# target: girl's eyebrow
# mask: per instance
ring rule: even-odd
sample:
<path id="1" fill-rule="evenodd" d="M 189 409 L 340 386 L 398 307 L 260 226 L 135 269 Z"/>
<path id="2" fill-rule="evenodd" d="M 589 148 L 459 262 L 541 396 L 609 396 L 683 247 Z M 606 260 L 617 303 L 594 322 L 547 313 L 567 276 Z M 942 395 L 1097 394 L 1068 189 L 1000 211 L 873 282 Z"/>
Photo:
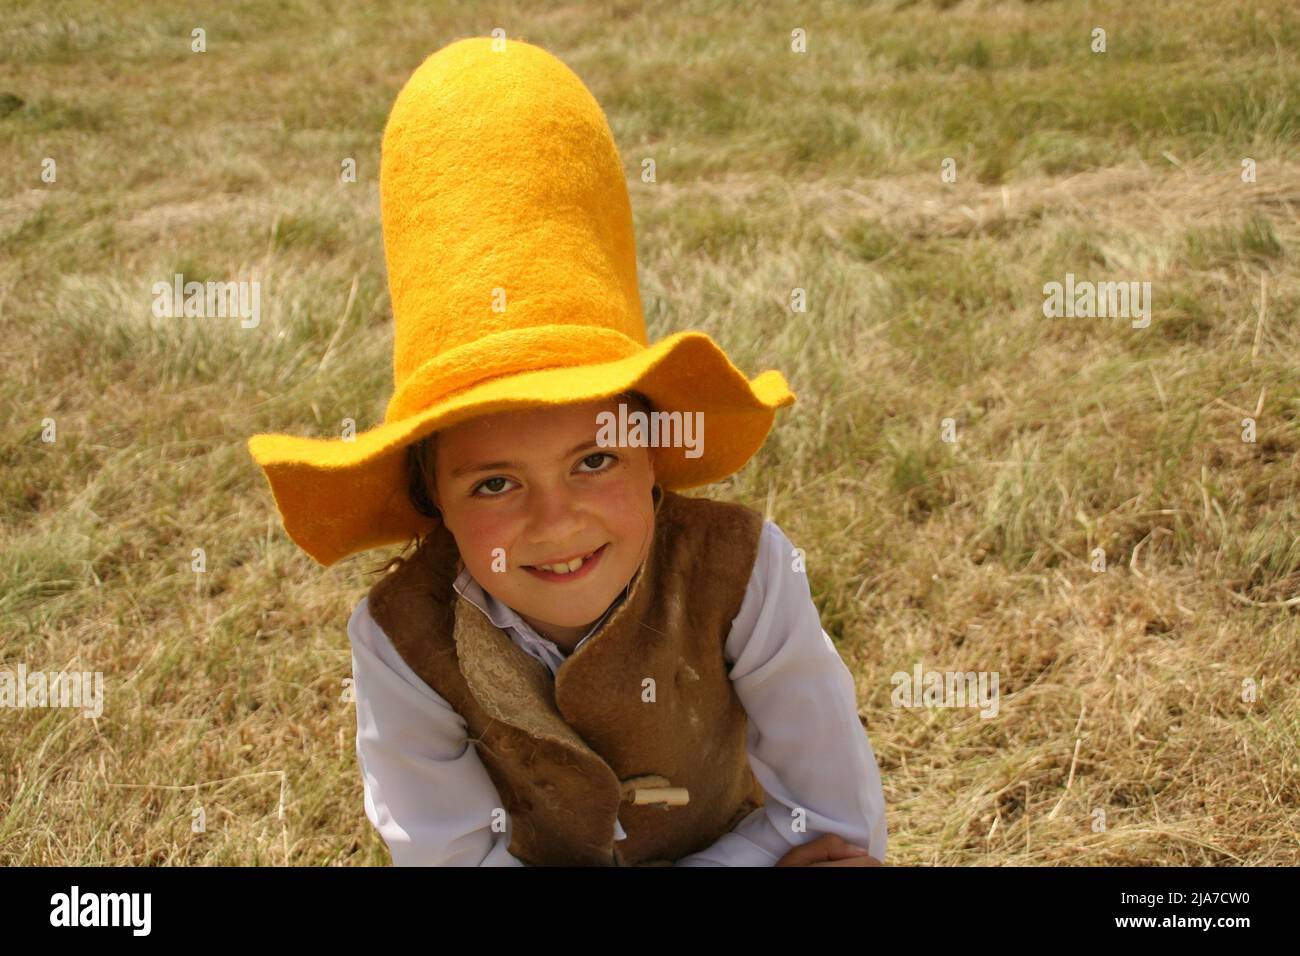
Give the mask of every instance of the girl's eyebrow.
<path id="1" fill-rule="evenodd" d="M 455 478 L 480 472 L 501 469 L 511 469 L 526 470 L 526 466 L 520 463 L 509 461 L 496 461 L 474 464 L 462 465 L 452 471 L 451 476 Z M 579 452 L 594 447 L 602 447 L 595 438 L 580 443 L 560 456 L 559 463 Z"/>

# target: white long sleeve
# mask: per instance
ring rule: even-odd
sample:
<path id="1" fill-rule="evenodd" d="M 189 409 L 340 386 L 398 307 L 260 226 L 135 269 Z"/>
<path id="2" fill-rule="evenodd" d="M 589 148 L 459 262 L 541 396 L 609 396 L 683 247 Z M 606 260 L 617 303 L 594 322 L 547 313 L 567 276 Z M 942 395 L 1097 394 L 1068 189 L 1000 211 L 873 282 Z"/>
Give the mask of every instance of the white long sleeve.
<path id="1" fill-rule="evenodd" d="M 793 569 L 793 545 L 775 523 L 767 521 L 756 568 L 724 649 L 733 685 L 748 716 L 747 746 L 752 770 L 765 791 L 766 803 L 708 848 L 677 860 L 678 866 L 772 866 L 793 847 L 832 832 L 869 850 L 876 859 L 884 861 L 887 839 L 883 790 L 874 753 L 857 714 L 856 692 L 852 676 L 823 628 L 804 571 Z"/>
<path id="2" fill-rule="evenodd" d="M 747 745 L 752 769 L 766 794 L 766 803 L 706 849 L 677 860 L 678 866 L 771 866 L 792 847 L 830 831 L 865 847 L 883 861 L 886 841 L 883 795 L 873 752 L 858 719 L 853 680 L 823 629 L 804 574 L 790 569 L 792 545 L 774 523 L 765 521 L 754 571 L 724 647 L 733 684 L 749 718 Z M 500 806 L 499 796 L 474 748 L 467 746 L 465 721 L 407 666 L 371 615 L 363 598 L 349 621 L 358 727 L 357 752 L 364 785 L 366 814 L 390 848 L 395 865 L 524 865 L 509 853 L 510 831 L 494 834 L 489 826 L 493 809 Z M 513 613 L 468 580 L 473 600 L 526 651 L 554 670 L 563 656 Z M 793 808 L 803 808 L 804 831 L 793 830 Z"/>
<path id="3" fill-rule="evenodd" d="M 363 777 L 365 813 L 389 848 L 395 866 L 519 866 L 525 865 L 508 852 L 510 829 L 508 812 L 505 833 L 492 833 L 492 809 L 501 806 L 499 795 L 475 749 L 468 745 L 466 721 L 410 669 L 370 614 L 364 597 L 349 620 L 358 731 L 356 742 L 359 768 Z"/>

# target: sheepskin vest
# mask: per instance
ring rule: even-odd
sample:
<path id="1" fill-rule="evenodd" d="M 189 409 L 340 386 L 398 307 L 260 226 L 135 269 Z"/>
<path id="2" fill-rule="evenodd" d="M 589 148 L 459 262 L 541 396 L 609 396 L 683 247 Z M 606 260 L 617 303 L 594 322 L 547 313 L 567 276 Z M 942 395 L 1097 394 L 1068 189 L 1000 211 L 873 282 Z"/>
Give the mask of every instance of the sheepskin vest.
<path id="1" fill-rule="evenodd" d="M 743 505 L 682 496 L 656 487 L 654 534 L 647 558 L 633 578 L 624 600 L 588 640 L 565 660 L 554 676 L 452 586 L 462 565 L 453 536 L 442 525 L 424 539 L 411 557 L 376 583 L 368 594 L 370 612 L 406 663 L 466 720 L 468 742 L 476 747 L 513 825 L 509 852 L 528 865 L 664 865 L 709 846 L 764 802 L 764 792 L 751 771 L 746 748 L 747 717 L 730 681 L 723 645 L 740 607 L 757 555 L 762 516 Z M 614 841 L 616 817 L 628 838 Z"/>

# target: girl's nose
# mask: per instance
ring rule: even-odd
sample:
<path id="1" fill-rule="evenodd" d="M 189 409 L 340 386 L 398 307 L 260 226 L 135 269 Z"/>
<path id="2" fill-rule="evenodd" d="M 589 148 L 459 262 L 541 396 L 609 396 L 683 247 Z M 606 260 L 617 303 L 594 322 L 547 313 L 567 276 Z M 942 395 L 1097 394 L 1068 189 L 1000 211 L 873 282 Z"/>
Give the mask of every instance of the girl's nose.
<path id="1" fill-rule="evenodd" d="M 582 523 L 576 512 L 573 497 L 567 490 L 542 492 L 536 495 L 529 505 L 529 521 L 531 538 L 534 543 L 552 542 L 558 544 L 564 544 L 573 540 Z"/>

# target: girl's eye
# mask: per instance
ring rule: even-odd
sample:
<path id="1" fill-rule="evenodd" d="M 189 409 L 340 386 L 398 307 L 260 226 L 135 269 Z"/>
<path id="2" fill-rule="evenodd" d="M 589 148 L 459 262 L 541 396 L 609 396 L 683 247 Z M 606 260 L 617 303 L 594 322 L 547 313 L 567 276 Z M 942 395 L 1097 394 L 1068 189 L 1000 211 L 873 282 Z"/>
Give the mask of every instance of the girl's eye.
<path id="1" fill-rule="evenodd" d="M 487 495 L 479 494 L 479 490 L 494 482 L 504 482 L 509 480 L 502 477 L 493 477 L 482 482 L 478 485 L 473 493 L 475 496 L 482 497 L 495 497 L 500 495 L 498 494 L 493 494 Z M 496 489 L 499 491 L 502 489 Z"/>
<path id="2" fill-rule="evenodd" d="M 615 460 L 617 460 L 615 456 L 602 452 L 594 453 L 583 459 L 584 463 L 591 461 L 593 458 L 598 459 L 609 458 Z M 604 471 L 608 469 L 600 469 Z"/>
<path id="3" fill-rule="evenodd" d="M 496 476 L 485 480 L 475 487 L 471 495 L 479 497 L 498 497 L 502 495 L 505 489 L 498 487 L 492 489 L 495 493 L 481 495 L 480 490 L 493 483 L 500 482 L 507 482 L 511 480 L 500 476 Z M 611 454 L 603 452 L 598 452 L 587 456 L 581 461 L 585 464 L 589 463 L 594 459 L 601 459 L 601 464 L 607 458 L 617 462 L 617 457 Z M 584 474 L 597 474 L 611 469 L 601 468 L 594 471 L 580 472 Z"/>

